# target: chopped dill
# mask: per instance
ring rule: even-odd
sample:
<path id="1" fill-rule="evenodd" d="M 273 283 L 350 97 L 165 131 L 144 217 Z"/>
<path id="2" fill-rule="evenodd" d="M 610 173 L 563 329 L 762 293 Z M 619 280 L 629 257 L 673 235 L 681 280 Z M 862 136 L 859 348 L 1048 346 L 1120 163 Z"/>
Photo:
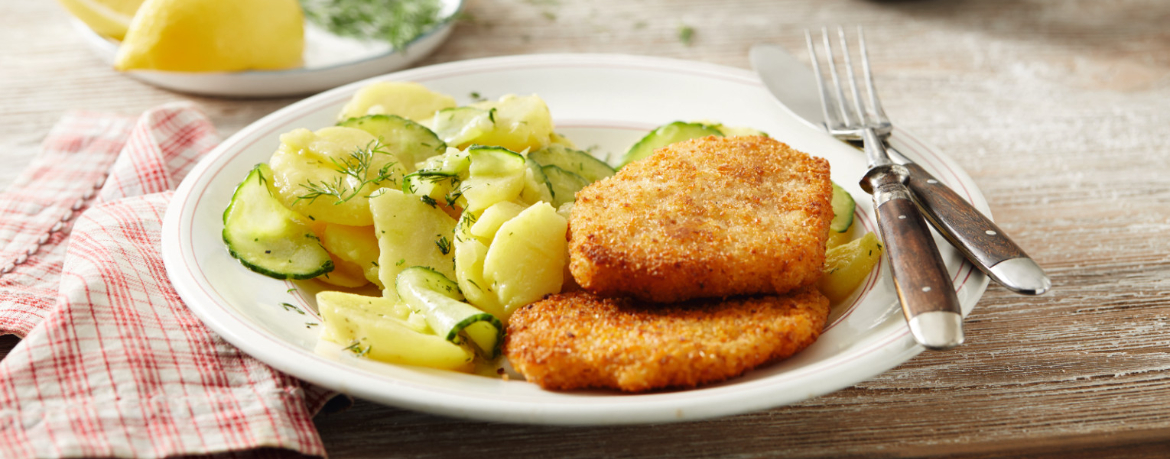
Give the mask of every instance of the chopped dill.
<path id="1" fill-rule="evenodd" d="M 306 313 L 296 306 L 286 302 L 280 304 L 286 310 L 291 310 L 303 315 Z"/>
<path id="2" fill-rule="evenodd" d="M 354 340 L 351 344 L 343 349 L 352 352 L 356 356 L 361 357 L 367 355 L 371 349 L 373 345 L 368 345 L 364 348 L 361 347 L 359 340 Z"/>
<path id="3" fill-rule="evenodd" d="M 350 153 L 349 157 L 339 161 L 335 158 L 329 158 L 338 174 L 333 181 L 328 182 L 323 180 L 318 182 L 309 181 L 300 185 L 308 192 L 296 198 L 294 205 L 302 200 L 306 200 L 311 203 L 323 196 L 329 196 L 335 199 L 334 205 L 342 204 L 359 195 L 362 190 L 369 184 L 377 185 L 392 178 L 391 168 L 397 163 L 390 161 L 374 172 L 374 176 L 370 177 L 374 159 L 376 154 L 390 155 L 379 141 L 374 140 L 361 149 L 356 150 Z M 346 177 L 351 177 L 357 180 L 359 184 L 351 189 L 347 185 Z"/>
<path id="4" fill-rule="evenodd" d="M 458 183 L 455 183 L 451 192 L 448 193 L 444 198 L 449 208 L 450 207 L 454 207 L 460 197 L 462 197 L 462 191 L 458 189 Z"/>
<path id="5" fill-rule="evenodd" d="M 438 0 L 300 0 L 306 18 L 313 23 L 337 35 L 361 39 L 385 41 L 398 50 L 448 18 L 440 17 L 442 2 Z"/>
<path id="6" fill-rule="evenodd" d="M 419 197 L 421 201 L 426 204 L 435 209 L 437 205 L 437 201 L 433 198 L 427 195 L 423 195 Z"/>
<path id="7" fill-rule="evenodd" d="M 695 31 L 693 27 L 686 25 L 681 25 L 678 30 L 678 37 L 680 42 L 687 46 L 691 46 L 693 42 L 693 36 Z"/>
<path id="8" fill-rule="evenodd" d="M 452 245 L 449 239 L 445 236 L 439 235 L 440 237 L 436 244 L 439 248 L 442 254 L 445 255 L 449 254 L 452 248 Z"/>

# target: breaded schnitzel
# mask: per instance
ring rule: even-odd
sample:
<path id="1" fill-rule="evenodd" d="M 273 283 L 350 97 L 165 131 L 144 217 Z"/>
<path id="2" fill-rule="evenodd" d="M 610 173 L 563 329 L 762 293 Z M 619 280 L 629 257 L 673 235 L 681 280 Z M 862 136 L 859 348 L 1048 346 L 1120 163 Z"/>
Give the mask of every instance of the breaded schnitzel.
<path id="1" fill-rule="evenodd" d="M 829 311 L 829 301 L 812 286 L 781 296 L 740 297 L 723 300 L 697 300 L 671 305 L 649 304 L 630 299 L 602 299 L 585 292 L 550 295 L 541 301 L 519 308 L 509 320 L 504 352 L 513 366 L 530 381 L 547 389 L 609 388 L 632 392 L 664 388 L 687 388 L 735 377 L 766 362 L 787 357 L 812 344 L 823 330 Z"/>
<path id="2" fill-rule="evenodd" d="M 591 184 L 577 193 L 570 224 L 570 269 L 577 282 L 587 290 L 602 296 L 631 296 L 652 302 L 672 302 L 704 297 L 781 293 L 813 283 L 821 274 L 829 225 L 832 218 L 830 172 L 828 161 L 807 155 L 768 137 L 710 137 L 673 144 L 640 161 L 629 164 L 613 176 Z"/>

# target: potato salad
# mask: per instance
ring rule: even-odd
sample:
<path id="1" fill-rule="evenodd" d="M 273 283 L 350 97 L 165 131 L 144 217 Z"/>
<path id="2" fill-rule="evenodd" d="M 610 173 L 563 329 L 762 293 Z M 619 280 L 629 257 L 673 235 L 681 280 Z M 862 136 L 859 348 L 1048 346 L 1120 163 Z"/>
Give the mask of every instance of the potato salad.
<path id="1" fill-rule="evenodd" d="M 379 82 L 360 89 L 344 107 L 335 126 L 286 132 L 268 162 L 256 165 L 237 188 L 224 214 L 223 238 L 231 254 L 252 271 L 278 279 L 314 279 L 337 288 L 317 294 L 322 339 L 339 344 L 355 354 L 379 361 L 464 371 L 499 357 L 508 318 L 515 309 L 561 291 L 568 278 L 567 223 L 575 192 L 615 173 L 615 169 L 556 133 L 548 105 L 537 95 L 511 95 L 458 107 L 454 99 L 415 83 Z M 622 165 L 650 154 L 659 147 L 701 135 L 764 135 L 758 131 L 724 127 L 718 124 L 673 122 L 651 132 L 617 162 Z M 828 289 L 850 293 L 873 266 L 875 239 L 864 248 L 841 253 L 834 265 L 851 278 L 823 282 Z M 845 233 L 853 219 L 853 200 L 842 189 L 834 200 L 834 231 Z M 350 293 L 372 285 L 381 291 L 381 295 Z M 835 245 L 850 246 L 840 236 Z"/>
<path id="2" fill-rule="evenodd" d="M 506 320 L 516 308 L 561 290 L 566 277 L 568 212 L 576 190 L 614 173 L 614 169 L 555 134 L 550 110 L 539 96 L 508 96 L 458 107 L 452 98 L 413 83 L 383 82 L 361 89 L 343 109 L 336 126 L 288 131 L 267 163 L 257 165 L 238 187 L 224 215 L 224 239 L 232 254 L 253 271 L 279 279 L 315 279 L 339 288 L 318 294 L 317 303 L 323 320 L 321 338 L 346 346 L 357 354 L 381 361 L 466 371 L 477 361 L 498 357 Z M 375 284 L 382 296 L 360 295 L 342 291 Z"/>

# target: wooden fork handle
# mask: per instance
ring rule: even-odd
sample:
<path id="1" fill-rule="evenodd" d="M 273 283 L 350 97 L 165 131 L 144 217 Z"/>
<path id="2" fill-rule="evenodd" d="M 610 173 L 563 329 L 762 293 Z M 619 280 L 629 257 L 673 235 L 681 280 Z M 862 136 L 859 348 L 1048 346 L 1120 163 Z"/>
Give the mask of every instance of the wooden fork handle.
<path id="1" fill-rule="evenodd" d="M 947 270 L 928 227 L 912 198 L 909 190 L 904 184 L 905 172 L 899 165 L 874 167 L 865 177 L 863 188 L 871 191 L 886 255 L 890 265 L 896 289 L 902 308 L 916 341 L 930 349 L 940 350 L 955 347 L 963 342 L 962 319 L 960 304 Z"/>
<path id="2" fill-rule="evenodd" d="M 1051 286 L 1051 282 L 1041 268 L 993 222 L 949 187 L 942 183 L 917 164 L 909 163 L 904 166 L 908 173 L 907 185 L 920 208 L 933 226 L 972 263 L 998 283 L 1017 293 L 1035 295 L 1045 293 Z"/>

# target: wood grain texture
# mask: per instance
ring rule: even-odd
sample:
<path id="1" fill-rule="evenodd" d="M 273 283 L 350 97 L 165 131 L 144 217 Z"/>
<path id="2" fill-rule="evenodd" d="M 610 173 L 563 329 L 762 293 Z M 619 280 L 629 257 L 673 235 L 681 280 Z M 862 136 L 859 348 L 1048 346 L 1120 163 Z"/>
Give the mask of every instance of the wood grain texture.
<path id="1" fill-rule="evenodd" d="M 317 423 L 332 457 L 448 457 L 498 455 L 561 457 L 991 457 L 1165 457 L 1170 449 L 1170 152 L 1165 135 L 1170 116 L 1170 1 L 961 0 L 909 1 L 815 0 L 597 0 L 586 2 L 547 0 L 469 0 L 468 18 L 458 24 L 452 38 L 423 64 L 499 55 L 556 52 L 610 52 L 674 57 L 748 68 L 747 50 L 755 42 L 772 42 L 794 50 L 802 46 L 805 26 L 863 24 L 883 105 L 895 123 L 956 160 L 984 191 L 996 222 L 1053 277 L 1052 293 L 1026 298 L 991 285 L 966 322 L 967 344 L 945 353 L 927 353 L 854 387 L 791 406 L 704 422 L 612 428 L 563 428 L 494 424 L 446 419 L 359 401 L 348 411 L 319 415 Z M 118 75 L 95 58 L 67 24 L 67 16 L 55 2 L 0 2 L 0 187 L 11 183 L 64 110 L 81 109 L 135 113 L 168 101 L 195 100 L 226 136 L 293 99 L 229 100 L 185 96 L 154 88 Z M 694 30 L 689 46 L 679 38 L 685 26 Z"/>
<path id="2" fill-rule="evenodd" d="M 890 268 L 906 319 L 912 319 L 921 314 L 932 312 L 950 312 L 961 318 L 961 307 L 945 265 L 934 242 L 928 225 L 910 196 L 908 189 L 895 174 L 887 172 L 889 168 L 873 168 L 867 176 L 872 187 L 879 229 L 884 248 L 884 260 Z M 919 342 L 933 349 L 944 347 L 929 339 L 923 340 L 916 334 Z M 959 333 L 949 335 L 955 339 L 944 341 L 951 344 L 962 343 Z"/>
<path id="3" fill-rule="evenodd" d="M 987 219 L 956 192 L 936 179 L 920 165 L 912 163 L 904 165 L 909 173 L 907 184 L 920 208 L 924 217 L 953 245 L 967 256 L 978 268 L 986 273 L 989 268 L 1003 261 L 1014 258 L 1027 257 L 1026 253 L 1009 238 L 1011 237 L 993 222 Z"/>

